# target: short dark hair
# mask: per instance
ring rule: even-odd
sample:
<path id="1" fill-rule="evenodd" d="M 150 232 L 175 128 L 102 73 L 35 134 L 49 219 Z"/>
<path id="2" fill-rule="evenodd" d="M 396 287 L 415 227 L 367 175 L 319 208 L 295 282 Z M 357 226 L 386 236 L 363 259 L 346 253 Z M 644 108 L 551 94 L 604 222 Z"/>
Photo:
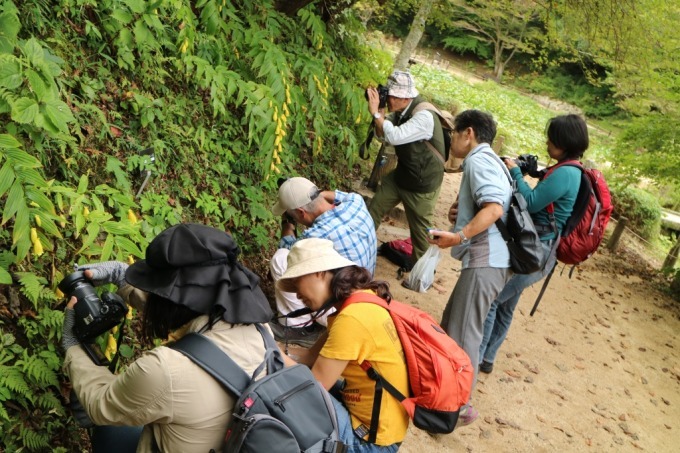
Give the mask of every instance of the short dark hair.
<path id="1" fill-rule="evenodd" d="M 375 292 L 377 296 L 382 298 L 389 303 L 392 298 L 389 288 L 389 283 L 379 280 L 374 280 L 371 274 L 367 269 L 355 265 L 329 271 L 333 274 L 331 285 L 332 296 L 334 301 L 343 301 L 349 297 L 352 293 L 358 290 L 371 290 Z"/>
<path id="2" fill-rule="evenodd" d="M 587 126 L 585 121 L 581 116 L 574 114 L 562 115 L 550 119 L 547 124 L 546 129 L 546 134 L 551 143 L 565 152 L 565 157 L 569 159 L 577 159 L 581 158 L 589 146 L 589 138 Z"/>
<path id="3" fill-rule="evenodd" d="M 469 127 L 473 129 L 478 143 L 486 143 L 490 145 L 492 144 L 497 132 L 497 126 L 492 116 L 488 113 L 472 109 L 470 110 L 466 110 L 458 114 L 454 120 L 454 130 L 457 132 L 461 132 Z"/>
<path id="4" fill-rule="evenodd" d="M 147 301 L 144 308 L 144 314 L 141 321 L 141 334 L 142 339 L 147 346 L 152 346 L 155 339 L 168 339 L 170 332 L 182 326 L 192 320 L 202 315 L 201 314 L 183 305 L 177 304 L 167 299 L 149 292 Z"/>

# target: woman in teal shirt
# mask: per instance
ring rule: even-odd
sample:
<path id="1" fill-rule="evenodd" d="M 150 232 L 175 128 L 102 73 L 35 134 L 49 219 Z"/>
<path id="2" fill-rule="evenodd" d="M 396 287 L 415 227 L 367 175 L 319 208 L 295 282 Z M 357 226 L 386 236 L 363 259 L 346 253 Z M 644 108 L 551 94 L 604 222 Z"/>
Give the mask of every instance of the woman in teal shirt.
<path id="1" fill-rule="evenodd" d="M 581 178 L 581 169 L 571 166 L 562 166 L 554 170 L 548 177 L 543 179 L 532 189 L 525 181 L 519 168 L 513 159 L 505 159 L 505 163 L 517 185 L 519 191 L 527 201 L 528 209 L 539 232 L 545 254 L 548 257 L 543 269 L 530 274 L 517 274 L 513 275 L 491 306 L 484 325 L 484 335 L 480 348 L 480 358 L 479 371 L 491 374 L 496 355 L 507 334 L 511 324 L 515 308 L 524 289 L 542 279 L 552 270 L 556 263 L 553 246 L 556 236 L 554 229 L 550 227 L 551 219 L 546 207 L 553 203 L 555 223 L 559 234 L 571 215 L 579 189 Z M 547 150 L 550 157 L 560 163 L 571 160 L 580 160 L 589 145 L 588 130 L 585 122 L 579 115 L 569 114 L 555 117 L 549 120 L 546 128 L 547 140 Z"/>

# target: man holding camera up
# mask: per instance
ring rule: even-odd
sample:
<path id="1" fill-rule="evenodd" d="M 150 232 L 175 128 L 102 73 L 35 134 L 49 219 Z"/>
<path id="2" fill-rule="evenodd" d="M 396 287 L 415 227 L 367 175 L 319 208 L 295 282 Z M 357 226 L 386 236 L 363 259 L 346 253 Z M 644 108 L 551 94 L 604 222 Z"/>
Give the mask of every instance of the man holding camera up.
<path id="1" fill-rule="evenodd" d="M 284 181 L 279 188 L 278 201 L 272 208 L 274 215 L 282 215 L 282 227 L 279 248 L 270 261 L 270 272 L 275 281 L 286 271 L 288 250 L 300 239 L 313 238 L 329 239 L 333 242 L 335 250 L 344 257 L 374 274 L 376 265 L 377 240 L 374 226 L 363 199 L 358 193 L 347 193 L 340 191 L 322 191 L 311 181 L 302 177 L 293 177 Z M 276 322 L 269 323 L 278 341 L 284 340 L 304 346 L 311 346 L 323 331 L 326 324 L 327 313 L 314 321 L 309 314 L 297 317 L 282 324 L 298 326 L 285 328 Z M 277 311 L 283 315 L 306 307 L 295 294 L 276 290 Z M 296 224 L 304 225 L 306 229 L 297 236 L 296 232 Z"/>
<path id="2" fill-rule="evenodd" d="M 412 113 L 423 100 L 418 94 L 413 77 L 408 72 L 394 71 L 388 79 L 386 89 L 386 104 L 391 113 L 386 117 L 384 111 L 385 106 L 381 101 L 385 94 L 372 87 L 367 90 L 369 112 L 373 115 L 376 135 L 390 145 L 394 146 L 398 161 L 396 169 L 383 177 L 381 184 L 370 204 L 369 211 L 377 230 L 384 215 L 401 201 L 403 205 L 409 226 L 413 250 L 412 259 L 414 263 L 424 254 L 428 247 L 427 236 L 427 229 L 432 226 L 432 217 L 443 179 L 445 149 L 443 132 L 439 117 L 434 113 L 425 109 Z M 436 156 L 434 151 L 428 147 L 426 141 L 430 142 L 441 156 Z"/>

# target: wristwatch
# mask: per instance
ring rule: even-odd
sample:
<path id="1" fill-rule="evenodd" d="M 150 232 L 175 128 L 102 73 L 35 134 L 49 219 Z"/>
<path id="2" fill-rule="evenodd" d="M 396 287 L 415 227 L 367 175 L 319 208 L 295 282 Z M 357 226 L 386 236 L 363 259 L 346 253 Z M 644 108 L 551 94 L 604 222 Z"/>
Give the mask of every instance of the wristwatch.
<path id="1" fill-rule="evenodd" d="M 374 118 L 376 119 L 380 119 L 382 116 L 380 112 L 375 112 L 373 115 Z"/>
<path id="2" fill-rule="evenodd" d="M 460 244 L 461 245 L 467 244 L 470 240 L 470 239 L 466 237 L 462 230 L 461 229 L 458 233 L 459 236 L 461 241 Z"/>

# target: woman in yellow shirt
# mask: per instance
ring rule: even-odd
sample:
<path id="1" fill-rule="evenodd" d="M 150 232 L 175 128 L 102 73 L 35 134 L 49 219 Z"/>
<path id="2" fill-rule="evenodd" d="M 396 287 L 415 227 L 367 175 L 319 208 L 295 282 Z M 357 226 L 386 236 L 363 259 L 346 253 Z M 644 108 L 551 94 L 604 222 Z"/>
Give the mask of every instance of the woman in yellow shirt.
<path id="1" fill-rule="evenodd" d="M 312 365 L 312 373 L 327 390 L 340 390 L 331 394 L 340 396 L 334 400 L 340 431 L 340 439 L 348 446 L 348 452 L 396 452 L 405 435 L 408 425 L 408 415 L 399 402 L 385 391 L 376 403 L 375 383 L 359 365 L 367 360 L 376 371 L 403 394 L 409 393 L 407 371 L 402 347 L 389 313 L 381 307 L 368 303 L 354 303 L 341 310 L 344 301 L 354 293 L 363 291 L 375 294 L 389 302 L 391 298 L 387 282 L 373 281 L 370 272 L 343 257 L 333 249 L 332 241 L 314 238 L 297 241 L 288 255 L 288 268 L 276 285 L 281 290 L 296 293 L 306 306 L 319 315 L 333 307 L 339 310 L 337 314 L 328 318 L 328 331 L 310 351 L 312 355 L 319 353 Z M 373 412 L 380 414 L 374 418 Z"/>

